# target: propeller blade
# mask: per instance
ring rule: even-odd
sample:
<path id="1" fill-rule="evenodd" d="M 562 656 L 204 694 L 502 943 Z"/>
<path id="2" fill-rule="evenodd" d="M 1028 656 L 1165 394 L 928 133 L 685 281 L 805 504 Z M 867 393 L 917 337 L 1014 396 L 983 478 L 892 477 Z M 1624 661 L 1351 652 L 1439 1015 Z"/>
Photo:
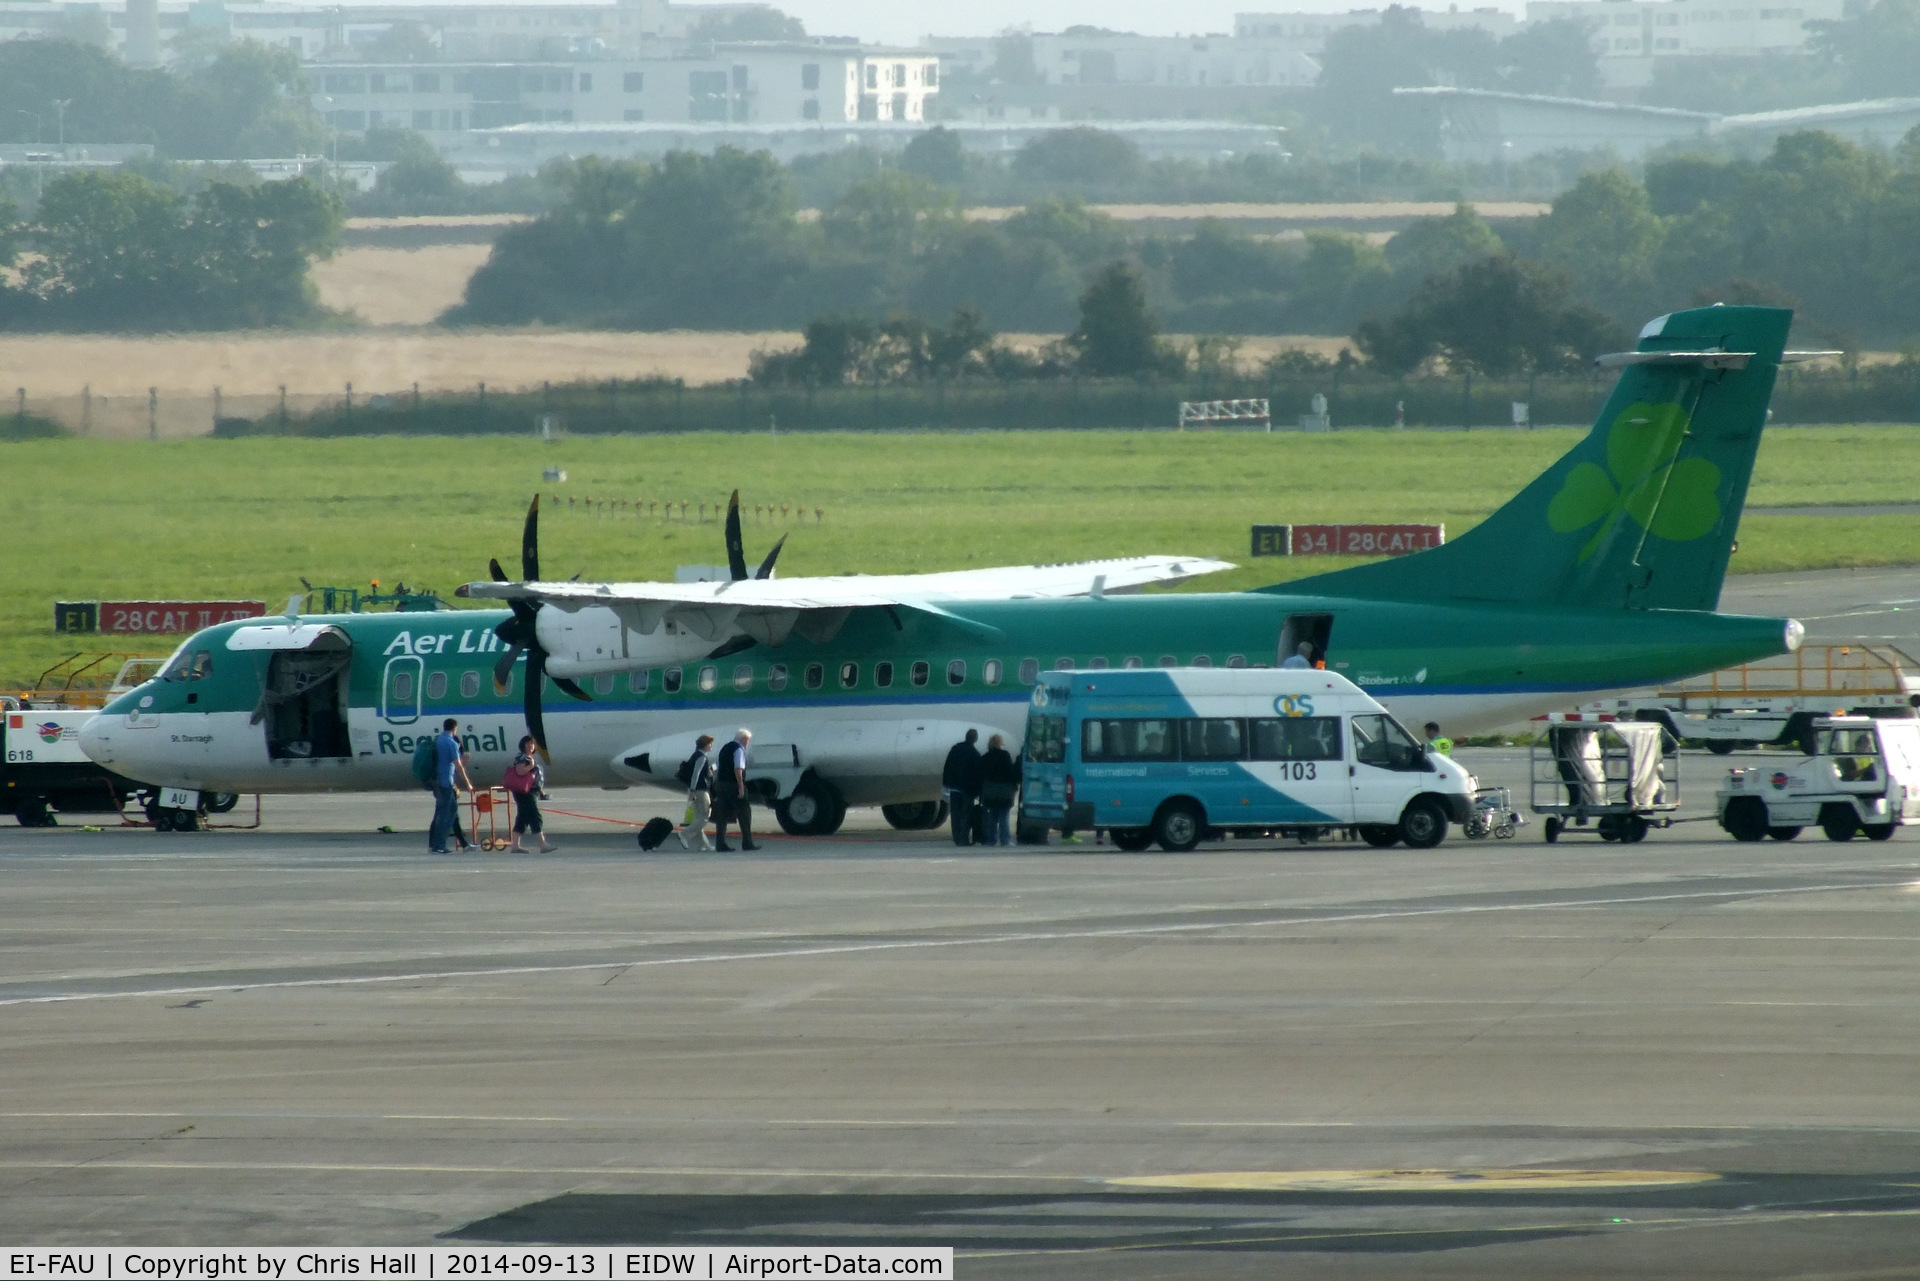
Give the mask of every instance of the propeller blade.
<path id="1" fill-rule="evenodd" d="M 739 512 L 739 496 L 737 488 L 732 494 L 729 504 L 725 527 L 725 537 L 731 577 L 735 582 L 748 578 L 744 553 Z"/>
<path id="2" fill-rule="evenodd" d="M 513 667 L 524 647 L 516 643 L 511 645 L 496 664 L 493 675 L 496 688 L 503 690 L 510 686 Z"/>
<path id="3" fill-rule="evenodd" d="M 489 562 L 489 568 L 492 580 L 496 582 L 503 582 L 510 581 L 501 566 L 497 558 L 491 558 Z"/>
<path id="4" fill-rule="evenodd" d="M 562 677 L 550 677 L 553 683 L 559 688 L 577 700 L 591 702 L 592 698 L 584 689 L 571 679 Z"/>
<path id="5" fill-rule="evenodd" d="M 531 502 L 524 525 L 521 555 L 523 581 L 530 582 L 540 581 L 538 549 L 538 521 L 539 497 L 537 493 Z"/>
<path id="6" fill-rule="evenodd" d="M 783 534 L 770 551 L 755 573 L 753 578 L 763 580 L 771 578 L 772 572 L 776 561 L 785 543 L 787 536 Z"/>
<path id="7" fill-rule="evenodd" d="M 536 646 L 528 651 L 525 674 L 525 687 L 523 693 L 523 709 L 528 732 L 535 740 L 542 755 L 550 758 L 544 726 L 541 703 L 541 695 L 544 682 L 544 653 Z"/>

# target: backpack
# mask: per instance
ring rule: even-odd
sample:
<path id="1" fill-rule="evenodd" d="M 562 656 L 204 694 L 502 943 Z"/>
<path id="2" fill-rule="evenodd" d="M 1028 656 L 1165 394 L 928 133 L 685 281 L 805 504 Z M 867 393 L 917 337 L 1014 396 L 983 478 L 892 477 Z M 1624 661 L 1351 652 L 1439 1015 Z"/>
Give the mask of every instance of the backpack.
<path id="1" fill-rule="evenodd" d="M 422 788 L 433 790 L 434 784 L 436 760 L 436 738 L 432 736 L 423 736 L 418 741 L 412 755 L 411 768 L 413 776 Z"/>
<path id="2" fill-rule="evenodd" d="M 640 849 L 644 851 L 650 851 L 659 847 L 674 832 L 674 824 L 666 818 L 658 817 L 652 819 L 642 828 L 637 838 Z"/>
<path id="3" fill-rule="evenodd" d="M 687 759 L 680 764 L 676 770 L 675 777 L 682 786 L 691 791 L 693 784 L 693 774 L 695 763 L 702 754 L 697 748 Z"/>

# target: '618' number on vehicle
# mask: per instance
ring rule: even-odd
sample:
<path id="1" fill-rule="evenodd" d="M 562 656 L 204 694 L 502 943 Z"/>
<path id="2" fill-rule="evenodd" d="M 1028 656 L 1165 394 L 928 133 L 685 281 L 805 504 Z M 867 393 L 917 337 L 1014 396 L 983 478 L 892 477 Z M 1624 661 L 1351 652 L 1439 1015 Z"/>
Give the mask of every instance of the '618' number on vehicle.
<path id="1" fill-rule="evenodd" d="M 1281 762 L 1280 767 L 1280 778 L 1291 780 L 1312 780 L 1317 777 L 1315 762 Z"/>

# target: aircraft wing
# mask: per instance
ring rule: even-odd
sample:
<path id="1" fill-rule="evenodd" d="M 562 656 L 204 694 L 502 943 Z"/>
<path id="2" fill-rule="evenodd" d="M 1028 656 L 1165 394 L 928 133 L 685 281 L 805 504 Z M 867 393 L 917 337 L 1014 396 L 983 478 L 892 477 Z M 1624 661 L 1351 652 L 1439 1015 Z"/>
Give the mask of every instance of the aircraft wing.
<path id="1" fill-rule="evenodd" d="M 1103 593 L 1122 594 L 1150 584 L 1166 584 L 1235 567 L 1230 563 L 1202 557 L 1149 556 L 1059 564 L 1004 567 L 908 575 L 863 575 L 762 579 L 683 584 L 651 582 L 478 582 L 467 584 L 458 594 L 471 598 L 521 600 L 572 611 L 593 606 L 640 606 L 661 610 L 729 608 L 745 611 L 829 610 L 893 605 L 946 615 L 937 602 L 1056 598 Z"/>

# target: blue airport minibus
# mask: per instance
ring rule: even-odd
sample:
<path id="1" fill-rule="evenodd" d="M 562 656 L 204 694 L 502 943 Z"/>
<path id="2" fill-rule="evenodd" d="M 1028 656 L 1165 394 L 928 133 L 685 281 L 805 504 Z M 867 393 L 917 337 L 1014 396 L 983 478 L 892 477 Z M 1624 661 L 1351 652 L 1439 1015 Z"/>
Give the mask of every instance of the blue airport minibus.
<path id="1" fill-rule="evenodd" d="M 1477 783 L 1460 764 L 1429 750 L 1376 701 L 1341 675 L 1322 670 L 1174 668 L 1043 672 L 1031 698 L 1023 757 L 1022 825 L 1067 831 L 1104 830 L 1121 850 L 1143 850 L 1156 841 L 1167 851 L 1191 850 L 1208 833 L 1307 835 L 1350 832 L 1376 846 L 1432 847 L 1445 838 L 1449 822 L 1466 822 Z"/>

